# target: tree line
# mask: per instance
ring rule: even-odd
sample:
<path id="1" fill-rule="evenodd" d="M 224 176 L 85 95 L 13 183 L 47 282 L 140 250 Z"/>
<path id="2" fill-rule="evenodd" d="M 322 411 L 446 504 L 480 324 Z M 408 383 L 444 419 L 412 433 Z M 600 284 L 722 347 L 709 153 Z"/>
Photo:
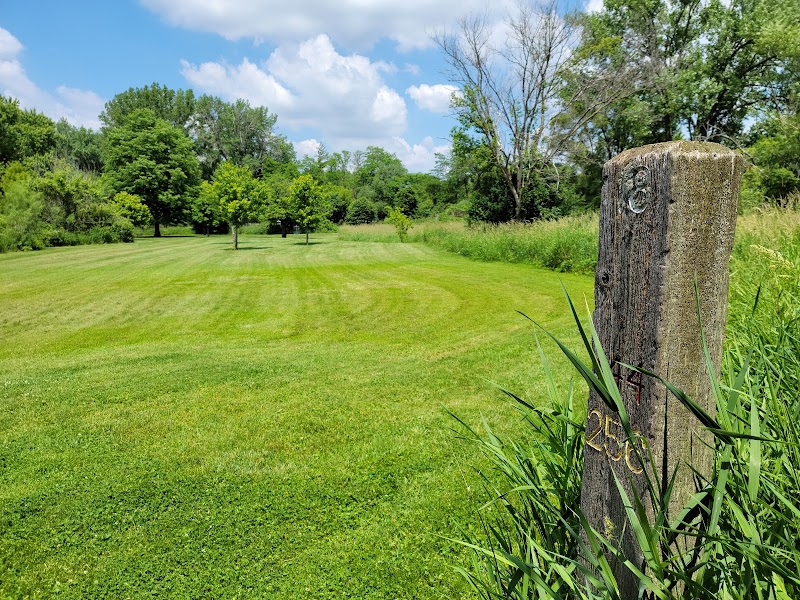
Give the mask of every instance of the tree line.
<path id="1" fill-rule="evenodd" d="M 495 26 L 479 15 L 466 16 L 455 30 L 436 39 L 449 66 L 449 79 L 460 90 L 451 101 L 456 120 L 450 153 L 439 156 L 431 174 L 409 173 L 397 157 L 378 147 L 331 153 L 321 146 L 316 156 L 298 159 L 292 145 L 277 131 L 277 117 L 266 108 L 155 84 L 119 93 L 104 106 L 100 131 L 79 128 L 20 107 L 15 99 L 0 97 L 0 251 L 98 241 L 132 240 L 135 227 L 151 227 L 157 237 L 163 225 L 190 222 L 198 232 L 236 231 L 243 223 L 262 221 L 270 231 L 284 234 L 296 225 L 307 231 L 331 223 L 369 223 L 399 212 L 409 218 L 452 216 L 493 223 L 550 218 L 599 206 L 603 162 L 627 148 L 676 139 L 712 140 L 742 150 L 753 166 L 744 177 L 743 203 L 750 206 L 796 197 L 800 183 L 800 0 L 606 0 L 600 12 L 565 14 L 555 0 L 546 5 L 521 4 L 508 17 L 499 43 Z"/>
<path id="2" fill-rule="evenodd" d="M 0 97 L 0 251 L 93 242 L 132 241 L 135 228 L 151 227 L 155 237 L 160 236 L 162 225 L 191 223 L 197 232 L 216 233 L 231 230 L 234 236 L 243 224 L 262 221 L 270 231 L 285 234 L 296 226 L 307 232 L 330 223 L 368 223 L 385 218 L 392 207 L 415 219 L 458 210 L 452 206 L 455 195 L 446 193 L 447 182 L 431 174 L 410 173 L 397 157 L 378 147 L 330 153 L 322 145 L 315 156 L 298 159 L 290 142 L 276 130 L 277 117 L 265 107 L 254 107 L 244 100 L 226 102 L 214 96 L 195 96 L 191 90 L 174 90 L 156 83 L 142 88 L 132 88 L 113 97 L 100 116 L 101 130 L 95 131 L 52 120 L 34 110 L 23 110 L 15 99 Z"/>

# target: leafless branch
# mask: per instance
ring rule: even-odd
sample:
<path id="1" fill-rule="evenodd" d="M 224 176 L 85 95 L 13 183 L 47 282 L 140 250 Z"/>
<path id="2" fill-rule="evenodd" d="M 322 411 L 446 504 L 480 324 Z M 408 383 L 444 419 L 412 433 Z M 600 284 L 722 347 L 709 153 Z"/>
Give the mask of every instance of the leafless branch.
<path id="1" fill-rule="evenodd" d="M 521 4 L 502 24 L 490 24 L 485 15 L 472 15 L 461 20 L 455 33 L 435 37 L 448 62 L 450 80 L 461 88 L 463 95 L 454 108 L 461 121 L 481 134 L 490 149 L 516 203 L 516 218 L 520 219 L 523 193 L 532 176 L 549 168 L 568 143 L 593 117 L 623 96 L 631 86 L 630 74 L 618 69 L 603 70 L 603 65 L 592 65 L 593 72 L 573 56 L 579 32 L 571 19 L 564 18 L 557 9 L 557 0 L 551 0 L 544 5 Z M 501 33 L 504 37 L 500 43 L 494 41 Z"/>

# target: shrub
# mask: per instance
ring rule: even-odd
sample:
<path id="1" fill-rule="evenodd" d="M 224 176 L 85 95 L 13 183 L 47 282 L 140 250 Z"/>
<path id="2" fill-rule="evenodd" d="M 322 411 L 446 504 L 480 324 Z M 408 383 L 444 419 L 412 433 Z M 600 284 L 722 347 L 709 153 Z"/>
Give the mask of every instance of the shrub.
<path id="1" fill-rule="evenodd" d="M 44 204 L 41 193 L 32 188 L 30 178 L 25 177 L 4 182 L 3 194 L 0 198 L 0 251 L 4 252 L 25 249 L 40 249 L 44 247 L 44 241 L 49 229 L 41 217 Z"/>
<path id="2" fill-rule="evenodd" d="M 398 208 L 392 207 L 388 207 L 387 212 L 386 222 L 394 226 L 399 238 L 401 242 L 406 242 L 409 230 L 412 226 L 412 220 Z"/>
<path id="3" fill-rule="evenodd" d="M 150 210 L 142 201 L 140 197 L 126 192 L 118 192 L 113 199 L 113 203 L 119 215 L 127 220 L 135 227 L 145 227 L 149 225 L 152 220 Z"/>
<path id="4" fill-rule="evenodd" d="M 345 222 L 352 225 L 365 224 L 371 223 L 375 221 L 377 212 L 375 205 L 371 200 L 363 198 L 356 198 L 349 206 L 346 213 Z"/>

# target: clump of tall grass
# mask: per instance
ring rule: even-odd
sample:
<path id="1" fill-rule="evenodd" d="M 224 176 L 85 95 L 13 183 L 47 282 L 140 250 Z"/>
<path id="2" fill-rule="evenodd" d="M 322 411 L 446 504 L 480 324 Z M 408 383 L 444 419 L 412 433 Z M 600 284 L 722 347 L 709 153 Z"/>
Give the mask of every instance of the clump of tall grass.
<path id="1" fill-rule="evenodd" d="M 462 223 L 420 223 L 408 234 L 408 241 L 422 243 L 477 260 L 533 264 L 561 272 L 592 273 L 596 267 L 598 249 L 597 228 L 597 215 L 591 214 L 520 224 L 513 223 L 497 225 L 484 224 L 469 226 Z M 393 228 L 381 224 L 341 227 L 340 239 L 355 241 L 392 242 L 398 240 Z"/>
<path id="2" fill-rule="evenodd" d="M 464 542 L 472 551 L 472 565 L 458 567 L 481 598 L 621 598 L 611 564 L 621 564 L 639 581 L 640 599 L 705 598 L 783 600 L 800 597 L 800 510 L 796 505 L 800 471 L 800 226 L 786 226 L 787 219 L 773 227 L 756 227 L 763 214 L 740 230 L 733 255 L 728 327 L 721 378 L 717 376 L 706 353 L 707 371 L 716 401 L 716 417 L 707 414 L 678 389 L 667 387 L 714 436 L 714 466 L 710 478 L 700 484 L 681 514 L 669 514 L 671 486 L 661 489 L 659 475 L 650 465 L 648 498 L 628 497 L 620 485 L 619 492 L 628 512 L 628 524 L 645 558 L 644 564 L 633 564 L 604 533 L 591 529 L 579 506 L 585 430 L 582 413 L 576 414 L 572 386 L 562 394 L 556 389 L 543 355 L 551 406 L 540 409 L 511 394 L 528 427 L 522 441 L 499 438 L 486 423 L 481 433 L 463 424 L 462 432 L 492 461 L 492 471 L 485 474 L 487 501 L 482 512 L 483 534 L 470 536 Z M 614 379 L 591 324 L 587 331 L 575 317 L 590 360 L 587 364 L 559 343 L 576 370 L 618 416 L 629 438 L 633 437 Z M 797 214 L 789 210 L 788 221 Z M 694 544 L 680 543 L 688 537 Z"/>
<path id="3" fill-rule="evenodd" d="M 522 224 L 475 224 L 470 226 L 462 222 L 417 222 L 407 238 L 408 242 L 423 243 L 477 260 L 522 263 L 532 264 L 558 271 L 592 274 L 596 267 L 598 248 L 598 215 L 586 214 Z M 800 231 L 800 198 L 781 207 L 760 207 L 738 218 L 734 256 L 747 254 L 749 246 L 781 236 L 797 241 Z M 399 241 L 395 230 L 389 224 L 377 223 L 366 225 L 344 225 L 339 230 L 339 239 L 349 241 L 391 243 Z"/>
<path id="4" fill-rule="evenodd" d="M 795 505 L 800 455 L 800 431 L 797 425 L 800 407 L 795 390 L 785 390 L 783 381 L 768 370 L 749 367 L 765 358 L 755 351 L 743 358 L 729 351 L 723 380 L 716 379 L 710 356 L 706 358 L 717 405 L 717 417 L 709 416 L 678 389 L 667 387 L 715 436 L 715 463 L 713 473 L 678 515 L 669 514 L 672 485 L 663 489 L 652 461 L 647 472 L 648 497 L 628 496 L 620 483 L 617 488 L 627 509 L 628 524 L 644 556 L 644 564 L 635 564 L 610 538 L 590 526 L 579 505 L 585 424 L 577 419 L 571 386 L 563 398 L 556 392 L 552 377 L 548 375 L 552 406 L 542 409 L 512 395 L 530 428 L 525 442 L 502 440 L 485 424 L 482 434 L 465 426 L 466 434 L 493 463 L 493 472 L 485 476 L 491 512 L 483 512 L 484 534 L 464 541 L 473 551 L 473 564 L 459 569 L 482 598 L 621 598 L 612 564 L 621 564 L 639 581 L 639 597 L 664 599 L 753 598 L 787 600 L 800 594 L 800 511 Z M 592 362 L 586 364 L 563 346 L 564 351 L 591 388 L 618 414 L 628 439 L 634 439 L 612 372 L 591 325 L 588 333 L 575 318 Z M 692 537 L 694 545 L 680 541 Z"/>

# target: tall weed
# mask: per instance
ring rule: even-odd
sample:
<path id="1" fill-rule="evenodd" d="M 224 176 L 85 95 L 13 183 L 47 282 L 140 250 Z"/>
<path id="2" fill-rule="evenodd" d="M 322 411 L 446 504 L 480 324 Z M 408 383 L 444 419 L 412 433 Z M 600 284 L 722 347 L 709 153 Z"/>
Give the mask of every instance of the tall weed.
<path id="1" fill-rule="evenodd" d="M 408 241 L 422 243 L 477 260 L 533 264 L 562 272 L 593 273 L 596 266 L 598 249 L 597 232 L 597 215 L 591 214 L 522 224 L 482 225 L 469 226 L 459 222 L 442 223 L 432 222 L 421 222 L 408 234 Z M 351 241 L 396 242 L 397 237 L 393 229 L 385 225 L 344 226 L 340 230 L 340 239 Z"/>

